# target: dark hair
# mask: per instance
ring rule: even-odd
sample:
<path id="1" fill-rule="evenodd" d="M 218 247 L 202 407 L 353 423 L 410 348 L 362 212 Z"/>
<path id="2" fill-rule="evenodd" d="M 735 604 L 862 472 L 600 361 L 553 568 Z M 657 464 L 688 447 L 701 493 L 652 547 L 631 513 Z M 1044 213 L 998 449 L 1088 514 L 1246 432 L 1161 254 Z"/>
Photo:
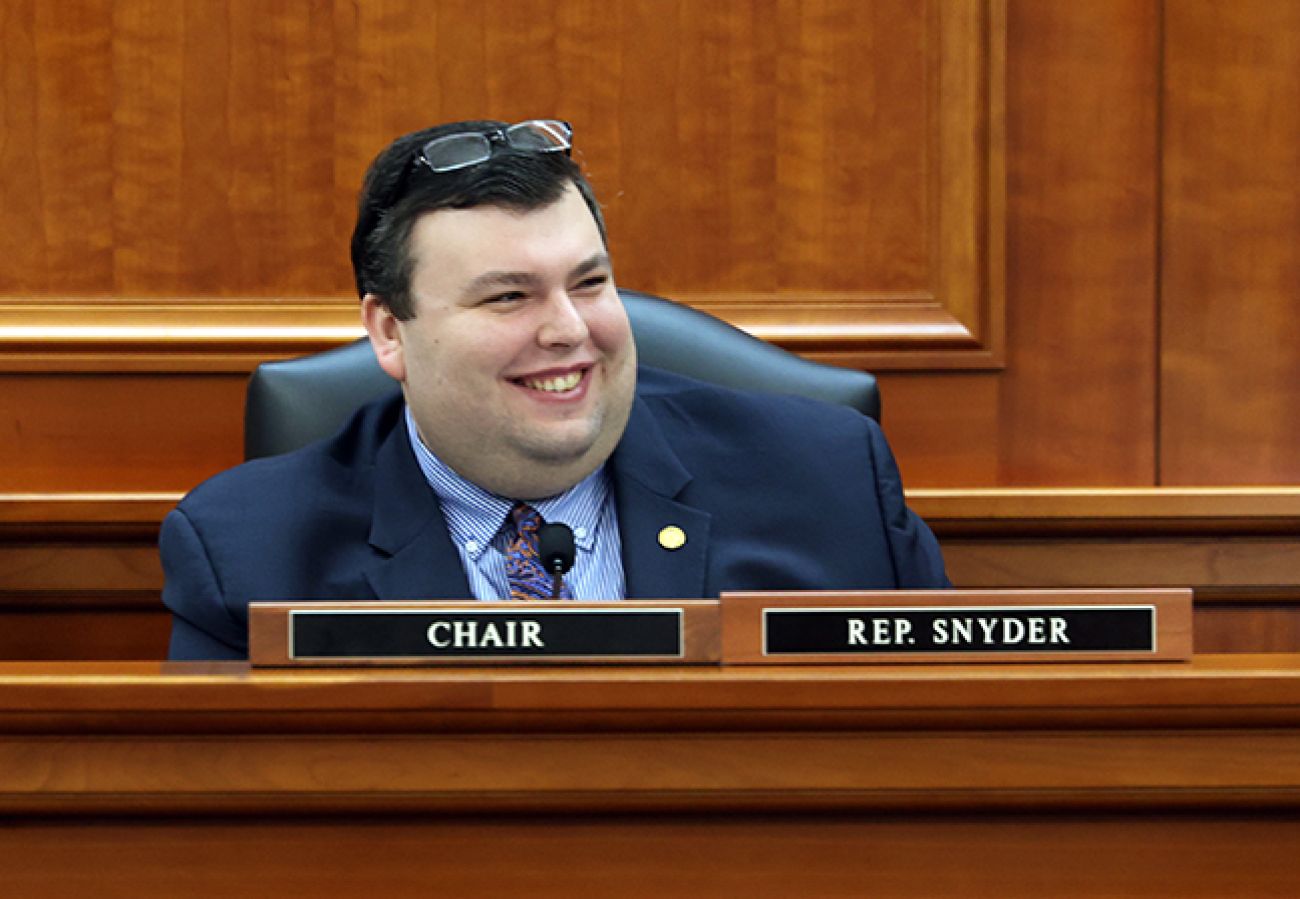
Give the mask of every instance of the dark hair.
<path id="1" fill-rule="evenodd" d="M 410 294 L 410 279 L 414 266 L 408 247 L 415 222 L 424 214 L 441 209 L 462 209 L 488 205 L 523 211 L 539 209 L 557 201 L 570 183 L 575 185 L 596 221 L 602 240 L 606 239 L 605 225 L 595 194 L 578 166 L 565 152 L 533 153 L 498 147 L 491 157 L 484 162 L 455 171 L 436 173 L 415 161 L 426 142 L 450 134 L 470 132 L 489 133 L 508 126 L 496 121 L 465 121 L 420 130 L 397 138 L 373 160 L 365 175 L 358 205 L 358 216 L 351 243 L 351 257 L 359 296 L 374 293 L 399 320 L 409 320 L 415 314 Z"/>

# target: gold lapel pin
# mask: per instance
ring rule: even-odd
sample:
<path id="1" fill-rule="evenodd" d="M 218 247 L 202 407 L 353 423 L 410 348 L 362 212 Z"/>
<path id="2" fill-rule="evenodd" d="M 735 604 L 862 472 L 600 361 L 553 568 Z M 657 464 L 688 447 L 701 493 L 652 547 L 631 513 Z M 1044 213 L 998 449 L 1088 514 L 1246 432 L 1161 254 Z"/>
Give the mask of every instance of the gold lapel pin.
<path id="1" fill-rule="evenodd" d="M 679 527 L 672 525 L 665 527 L 658 532 L 658 541 L 661 547 L 670 551 L 680 549 L 687 541 L 685 532 Z"/>

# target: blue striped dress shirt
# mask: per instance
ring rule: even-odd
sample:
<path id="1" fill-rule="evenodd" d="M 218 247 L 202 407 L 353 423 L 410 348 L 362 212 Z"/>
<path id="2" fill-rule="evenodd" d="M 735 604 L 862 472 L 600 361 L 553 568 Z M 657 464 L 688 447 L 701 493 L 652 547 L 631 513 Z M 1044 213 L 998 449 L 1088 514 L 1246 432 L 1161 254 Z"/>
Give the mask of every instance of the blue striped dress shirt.
<path id="1" fill-rule="evenodd" d="M 498 600 L 509 597 L 504 554 L 509 538 L 508 515 L 515 501 L 492 494 L 454 472 L 423 443 L 408 406 L 405 415 L 408 436 L 421 471 L 439 499 L 451 538 L 456 547 L 475 598 L 482 600 Z M 573 529 L 577 553 L 574 567 L 564 578 L 575 600 L 620 600 L 626 596 L 615 502 L 604 465 L 561 495 L 530 502 L 547 522 L 564 522 Z"/>

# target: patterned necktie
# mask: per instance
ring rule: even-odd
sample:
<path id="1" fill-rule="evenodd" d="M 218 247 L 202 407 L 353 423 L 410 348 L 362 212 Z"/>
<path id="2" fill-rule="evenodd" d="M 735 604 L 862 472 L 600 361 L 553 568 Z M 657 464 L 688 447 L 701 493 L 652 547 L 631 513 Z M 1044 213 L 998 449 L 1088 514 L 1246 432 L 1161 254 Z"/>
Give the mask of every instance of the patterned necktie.
<path id="1" fill-rule="evenodd" d="M 516 503 L 509 513 L 516 533 L 505 551 L 505 564 L 511 600 L 528 600 L 551 599 L 553 590 L 553 575 L 546 571 L 539 558 L 537 532 L 543 522 L 538 511 L 523 503 Z M 560 599 L 573 599 L 568 585 L 561 582 Z"/>

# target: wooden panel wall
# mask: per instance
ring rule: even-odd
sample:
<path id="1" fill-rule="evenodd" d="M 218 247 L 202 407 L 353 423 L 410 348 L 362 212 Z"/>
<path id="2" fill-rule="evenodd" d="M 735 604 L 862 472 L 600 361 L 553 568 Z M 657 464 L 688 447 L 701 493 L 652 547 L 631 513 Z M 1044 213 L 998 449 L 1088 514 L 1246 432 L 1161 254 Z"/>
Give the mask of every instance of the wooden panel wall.
<path id="1" fill-rule="evenodd" d="M 1300 228 L 1300 2 L 1259 0 L 1222 4 L 1206 0 L 1167 3 L 1164 117 L 1161 339 L 1161 480 L 1168 484 L 1294 482 L 1300 478 Z"/>
<path id="2" fill-rule="evenodd" d="M 345 251 L 357 183 L 368 157 L 391 135 L 434 120 L 475 115 L 565 114 L 577 123 L 581 156 L 606 198 L 623 283 L 687 298 L 813 354 L 884 370 L 888 429 L 914 486 L 1284 483 L 1294 479 L 1299 259 L 1300 4 L 1264 1 L 1236 4 L 1111 0 L 1079 5 L 993 0 L 947 3 L 757 0 L 720 6 L 656 0 L 394 4 L 7 0 L 0 26 L 5 55 L 0 152 L 0 280 L 4 424 L 5 489 L 178 489 L 238 458 L 238 379 L 100 377 L 140 368 L 138 354 L 54 348 L 54 325 L 114 327 L 134 304 L 161 303 L 176 334 L 210 322 L 217 300 L 253 321 L 273 307 L 302 306 L 297 320 L 354 330 Z M 174 413 L 188 389 L 208 398 L 186 417 Z M 257 356 L 255 341 L 223 368 L 237 374 Z M 155 334 L 154 368 L 175 348 Z M 949 348 L 936 356 L 923 333 Z"/>
<path id="3" fill-rule="evenodd" d="M 993 0 L 945 3 L 760 0 L 722 5 L 653 0 L 396 4 L 6 0 L 0 28 L 5 61 L 0 89 L 0 392 L 0 489 L 180 489 L 239 458 L 239 380 L 199 372 L 243 373 L 254 359 L 326 346 L 356 332 L 345 253 L 357 183 L 368 157 L 392 135 L 433 120 L 474 115 L 567 114 L 578 126 L 580 154 L 606 198 L 623 283 L 686 298 L 816 356 L 875 367 L 884 373 L 887 427 L 913 486 L 1281 484 L 1295 480 L 1300 268 L 1300 3 L 1104 0 L 1082 5 Z M 195 349 L 197 325 L 248 326 L 232 347 Z M 126 331 L 143 322 L 155 329 L 142 346 L 77 330 Z M 122 376 L 144 368 L 170 372 L 144 381 Z M 201 399 L 180 417 L 176 406 L 191 389 Z"/>
<path id="4" fill-rule="evenodd" d="M 1300 402 L 1300 2 L 966 0 L 950 3 L 761 0 L 721 5 L 659 0 L 458 3 L 6 0 L 0 20 L 0 129 L 0 490 L 178 490 L 239 458 L 239 377 L 257 357 L 313 349 L 357 333 L 345 255 L 356 186 L 368 157 L 392 135 L 431 121 L 474 115 L 564 114 L 576 122 L 581 156 L 606 199 L 623 283 L 686 298 L 817 356 L 883 372 L 887 427 L 912 486 L 1135 486 L 1293 482 L 1299 469 L 1293 411 Z M 215 351 L 195 334 L 216 324 L 245 329 Z"/>
<path id="5" fill-rule="evenodd" d="M 9 296 L 102 295 L 117 299 L 278 300 L 302 296 L 350 302 L 346 247 L 360 176 L 368 160 L 397 133 L 456 118 L 561 116 L 574 122 L 581 159 L 607 203 L 622 278 L 644 289 L 685 296 L 771 335 L 851 361 L 898 364 L 871 350 L 902 341 L 978 352 L 973 364 L 992 364 L 1001 264 L 990 259 L 988 170 L 991 141 L 989 71 L 1001 64 L 1002 0 L 753 2 L 709 5 L 667 0 L 392 4 L 337 2 L 278 4 L 218 1 L 74 3 L 17 3 L 0 37 L 14 49 L 13 101 L 6 128 L 31 137 L 11 145 L 0 185 L 27 198 L 0 230 L 0 252 L 21 261 L 0 287 Z"/>
<path id="6" fill-rule="evenodd" d="M 1157 300 L 1156 281 L 1158 75 L 1160 54 L 1160 6 L 1148 0 L 1104 0 L 1082 4 L 1031 2 L 1010 3 L 1007 39 L 1007 349 L 1005 370 L 993 375 L 914 373 L 883 376 L 885 426 L 911 486 L 1038 485 L 1109 486 L 1158 484 L 1156 437 Z"/>
<path id="7" fill-rule="evenodd" d="M 238 383 L 215 373 L 243 373 L 259 358 L 312 349 L 358 333 L 346 252 L 357 186 L 367 160 L 394 135 L 431 122 L 464 117 L 562 115 L 576 124 L 579 157 L 604 196 L 622 283 L 688 300 L 814 357 L 873 368 L 996 371 L 1004 356 L 1006 1 L 767 0 L 714 5 L 675 0 L 346 3 L 339 0 L 278 4 L 239 0 L 11 0 L 0 21 L 5 58 L 0 156 L 0 243 L 0 387 L 8 398 L 0 431 L 0 455 L 13 459 L 0 490 L 176 490 L 238 458 Z M 188 386 L 207 400 L 175 415 Z"/>

